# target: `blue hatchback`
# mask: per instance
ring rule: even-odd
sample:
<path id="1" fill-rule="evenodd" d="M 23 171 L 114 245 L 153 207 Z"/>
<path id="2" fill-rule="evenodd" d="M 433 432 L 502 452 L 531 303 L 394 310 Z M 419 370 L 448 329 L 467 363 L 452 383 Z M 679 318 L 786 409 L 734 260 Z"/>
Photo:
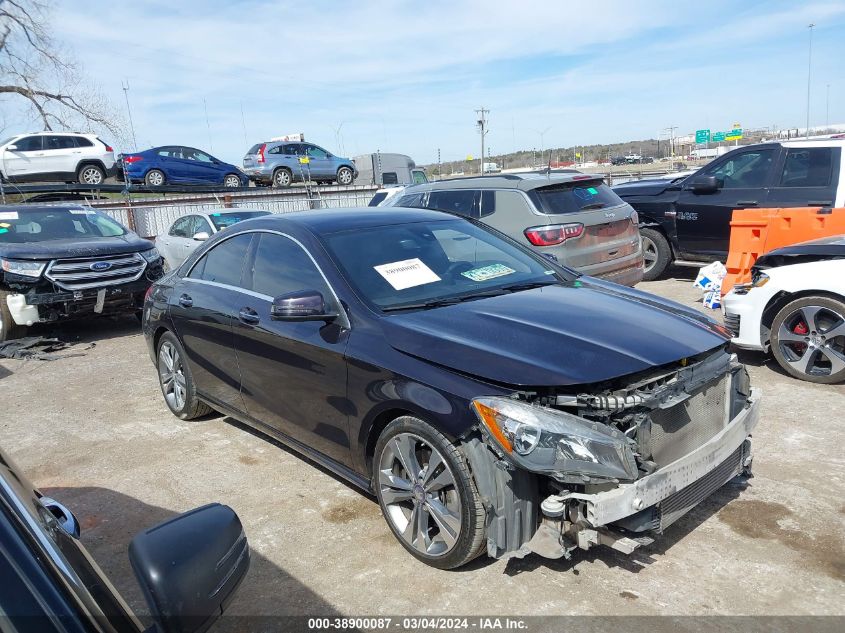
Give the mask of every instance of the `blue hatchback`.
<path id="1" fill-rule="evenodd" d="M 248 186 L 249 180 L 238 167 L 223 162 L 200 150 L 184 146 L 163 146 L 136 153 L 122 155 L 117 167 L 121 176 L 124 169 L 127 178 L 132 182 L 142 182 L 149 186 L 159 186 L 167 184 L 217 184 L 234 188 Z"/>

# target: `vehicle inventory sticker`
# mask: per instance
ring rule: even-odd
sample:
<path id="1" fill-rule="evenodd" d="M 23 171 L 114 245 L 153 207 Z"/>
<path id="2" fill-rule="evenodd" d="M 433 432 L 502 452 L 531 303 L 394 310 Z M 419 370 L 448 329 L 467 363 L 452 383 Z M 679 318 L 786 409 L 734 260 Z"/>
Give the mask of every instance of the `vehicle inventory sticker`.
<path id="1" fill-rule="evenodd" d="M 2 211 L 0 214 L 0 220 L 15 220 L 19 219 L 18 213 L 14 212 Z"/>
<path id="2" fill-rule="evenodd" d="M 461 273 L 462 276 L 466 277 L 475 282 L 482 282 L 491 279 L 511 274 L 517 271 L 502 264 L 493 264 L 487 266 L 466 271 Z"/>
<path id="3" fill-rule="evenodd" d="M 96 213 L 93 209 L 80 209 L 78 210 L 69 210 L 70 215 L 71 214 L 78 215 L 92 215 Z"/>
<path id="4" fill-rule="evenodd" d="M 396 290 L 401 290 L 429 283 L 440 281 L 442 279 L 437 275 L 424 263 L 418 258 L 414 258 L 406 260 L 374 266 L 373 268 Z"/>

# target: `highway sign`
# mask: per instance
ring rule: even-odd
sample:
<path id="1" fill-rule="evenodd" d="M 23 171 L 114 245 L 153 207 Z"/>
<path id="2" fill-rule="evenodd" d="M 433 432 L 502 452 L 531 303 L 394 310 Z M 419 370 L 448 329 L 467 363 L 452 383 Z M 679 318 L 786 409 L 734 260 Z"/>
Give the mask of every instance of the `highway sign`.
<path id="1" fill-rule="evenodd" d="M 734 128 L 726 133 L 725 138 L 727 140 L 740 140 L 743 136 L 743 130 L 740 128 Z"/>
<path id="2" fill-rule="evenodd" d="M 725 132 L 714 132 L 711 138 L 712 142 L 720 142 L 725 141 L 726 137 L 726 136 Z"/>
<path id="3" fill-rule="evenodd" d="M 710 140 L 710 129 L 702 129 L 696 131 L 695 138 L 695 142 L 698 144 L 708 143 Z"/>

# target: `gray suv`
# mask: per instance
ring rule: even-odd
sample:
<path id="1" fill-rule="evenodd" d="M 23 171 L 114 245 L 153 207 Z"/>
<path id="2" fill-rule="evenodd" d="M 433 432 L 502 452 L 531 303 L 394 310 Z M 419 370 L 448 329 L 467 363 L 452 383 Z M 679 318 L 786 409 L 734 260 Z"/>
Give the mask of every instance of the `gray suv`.
<path id="1" fill-rule="evenodd" d="M 643 278 L 643 258 L 636 211 L 621 199 L 598 176 L 573 172 L 562 174 L 532 173 L 474 177 L 440 181 L 408 187 L 383 206 L 425 208 L 442 210 L 477 219 L 565 265 L 587 274 L 630 286 L 637 284 Z"/>
<path id="2" fill-rule="evenodd" d="M 321 184 L 337 183 L 343 185 L 351 185 L 359 173 L 351 159 L 334 156 L 326 150 L 311 143 L 279 141 L 273 142 L 259 143 L 250 148 L 243 160 L 243 170 L 256 184 L 271 184 L 276 187 L 289 187 L 293 181 L 312 181 Z"/>

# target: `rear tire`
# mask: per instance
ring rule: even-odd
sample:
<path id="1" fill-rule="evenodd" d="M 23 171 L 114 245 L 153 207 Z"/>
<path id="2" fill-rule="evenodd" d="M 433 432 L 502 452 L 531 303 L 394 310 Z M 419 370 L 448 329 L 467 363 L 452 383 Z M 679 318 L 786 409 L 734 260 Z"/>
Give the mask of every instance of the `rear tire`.
<path id="1" fill-rule="evenodd" d="M 292 182 L 292 173 L 287 168 L 280 168 L 273 173 L 272 186 L 278 188 L 286 188 L 291 186 Z"/>
<path id="2" fill-rule="evenodd" d="M 651 281 L 659 278 L 673 260 L 671 248 L 666 238 L 661 232 L 654 229 L 646 228 L 640 230 L 644 260 L 644 266 L 643 281 Z"/>
<path id="3" fill-rule="evenodd" d="M 845 381 L 845 302 L 825 296 L 809 296 L 790 302 L 777 313 L 772 324 L 771 333 L 771 351 L 778 364 L 791 376 L 813 383 L 830 384 Z"/>
<path id="4" fill-rule="evenodd" d="M 144 181 L 147 186 L 155 187 L 160 186 L 166 184 L 166 177 L 164 173 L 160 170 L 156 169 L 152 169 L 144 176 Z"/>
<path id="5" fill-rule="evenodd" d="M 422 562 L 439 569 L 457 568 L 476 558 L 485 548 L 485 510 L 466 461 L 457 448 L 435 429 L 420 419 L 404 415 L 392 421 L 382 432 L 376 445 L 373 460 L 373 487 L 388 526 L 405 549 Z"/>
<path id="6" fill-rule="evenodd" d="M 96 165 L 88 164 L 80 167 L 77 174 L 77 179 L 80 184 L 91 185 L 99 185 L 103 183 L 105 179 L 105 173 L 103 169 Z"/>
<path id="7" fill-rule="evenodd" d="M 209 414 L 213 411 L 208 405 L 198 399 L 196 393 L 196 387 L 186 360 L 184 349 L 175 335 L 170 332 L 166 332 L 160 338 L 157 348 L 156 362 L 160 385 L 167 406 L 176 417 L 185 420 L 189 420 Z"/>
<path id="8" fill-rule="evenodd" d="M 7 301 L 8 294 L 13 294 L 5 290 L 0 289 L 0 342 L 4 342 L 23 337 L 27 331 L 27 327 L 16 324 L 12 318 Z"/>

